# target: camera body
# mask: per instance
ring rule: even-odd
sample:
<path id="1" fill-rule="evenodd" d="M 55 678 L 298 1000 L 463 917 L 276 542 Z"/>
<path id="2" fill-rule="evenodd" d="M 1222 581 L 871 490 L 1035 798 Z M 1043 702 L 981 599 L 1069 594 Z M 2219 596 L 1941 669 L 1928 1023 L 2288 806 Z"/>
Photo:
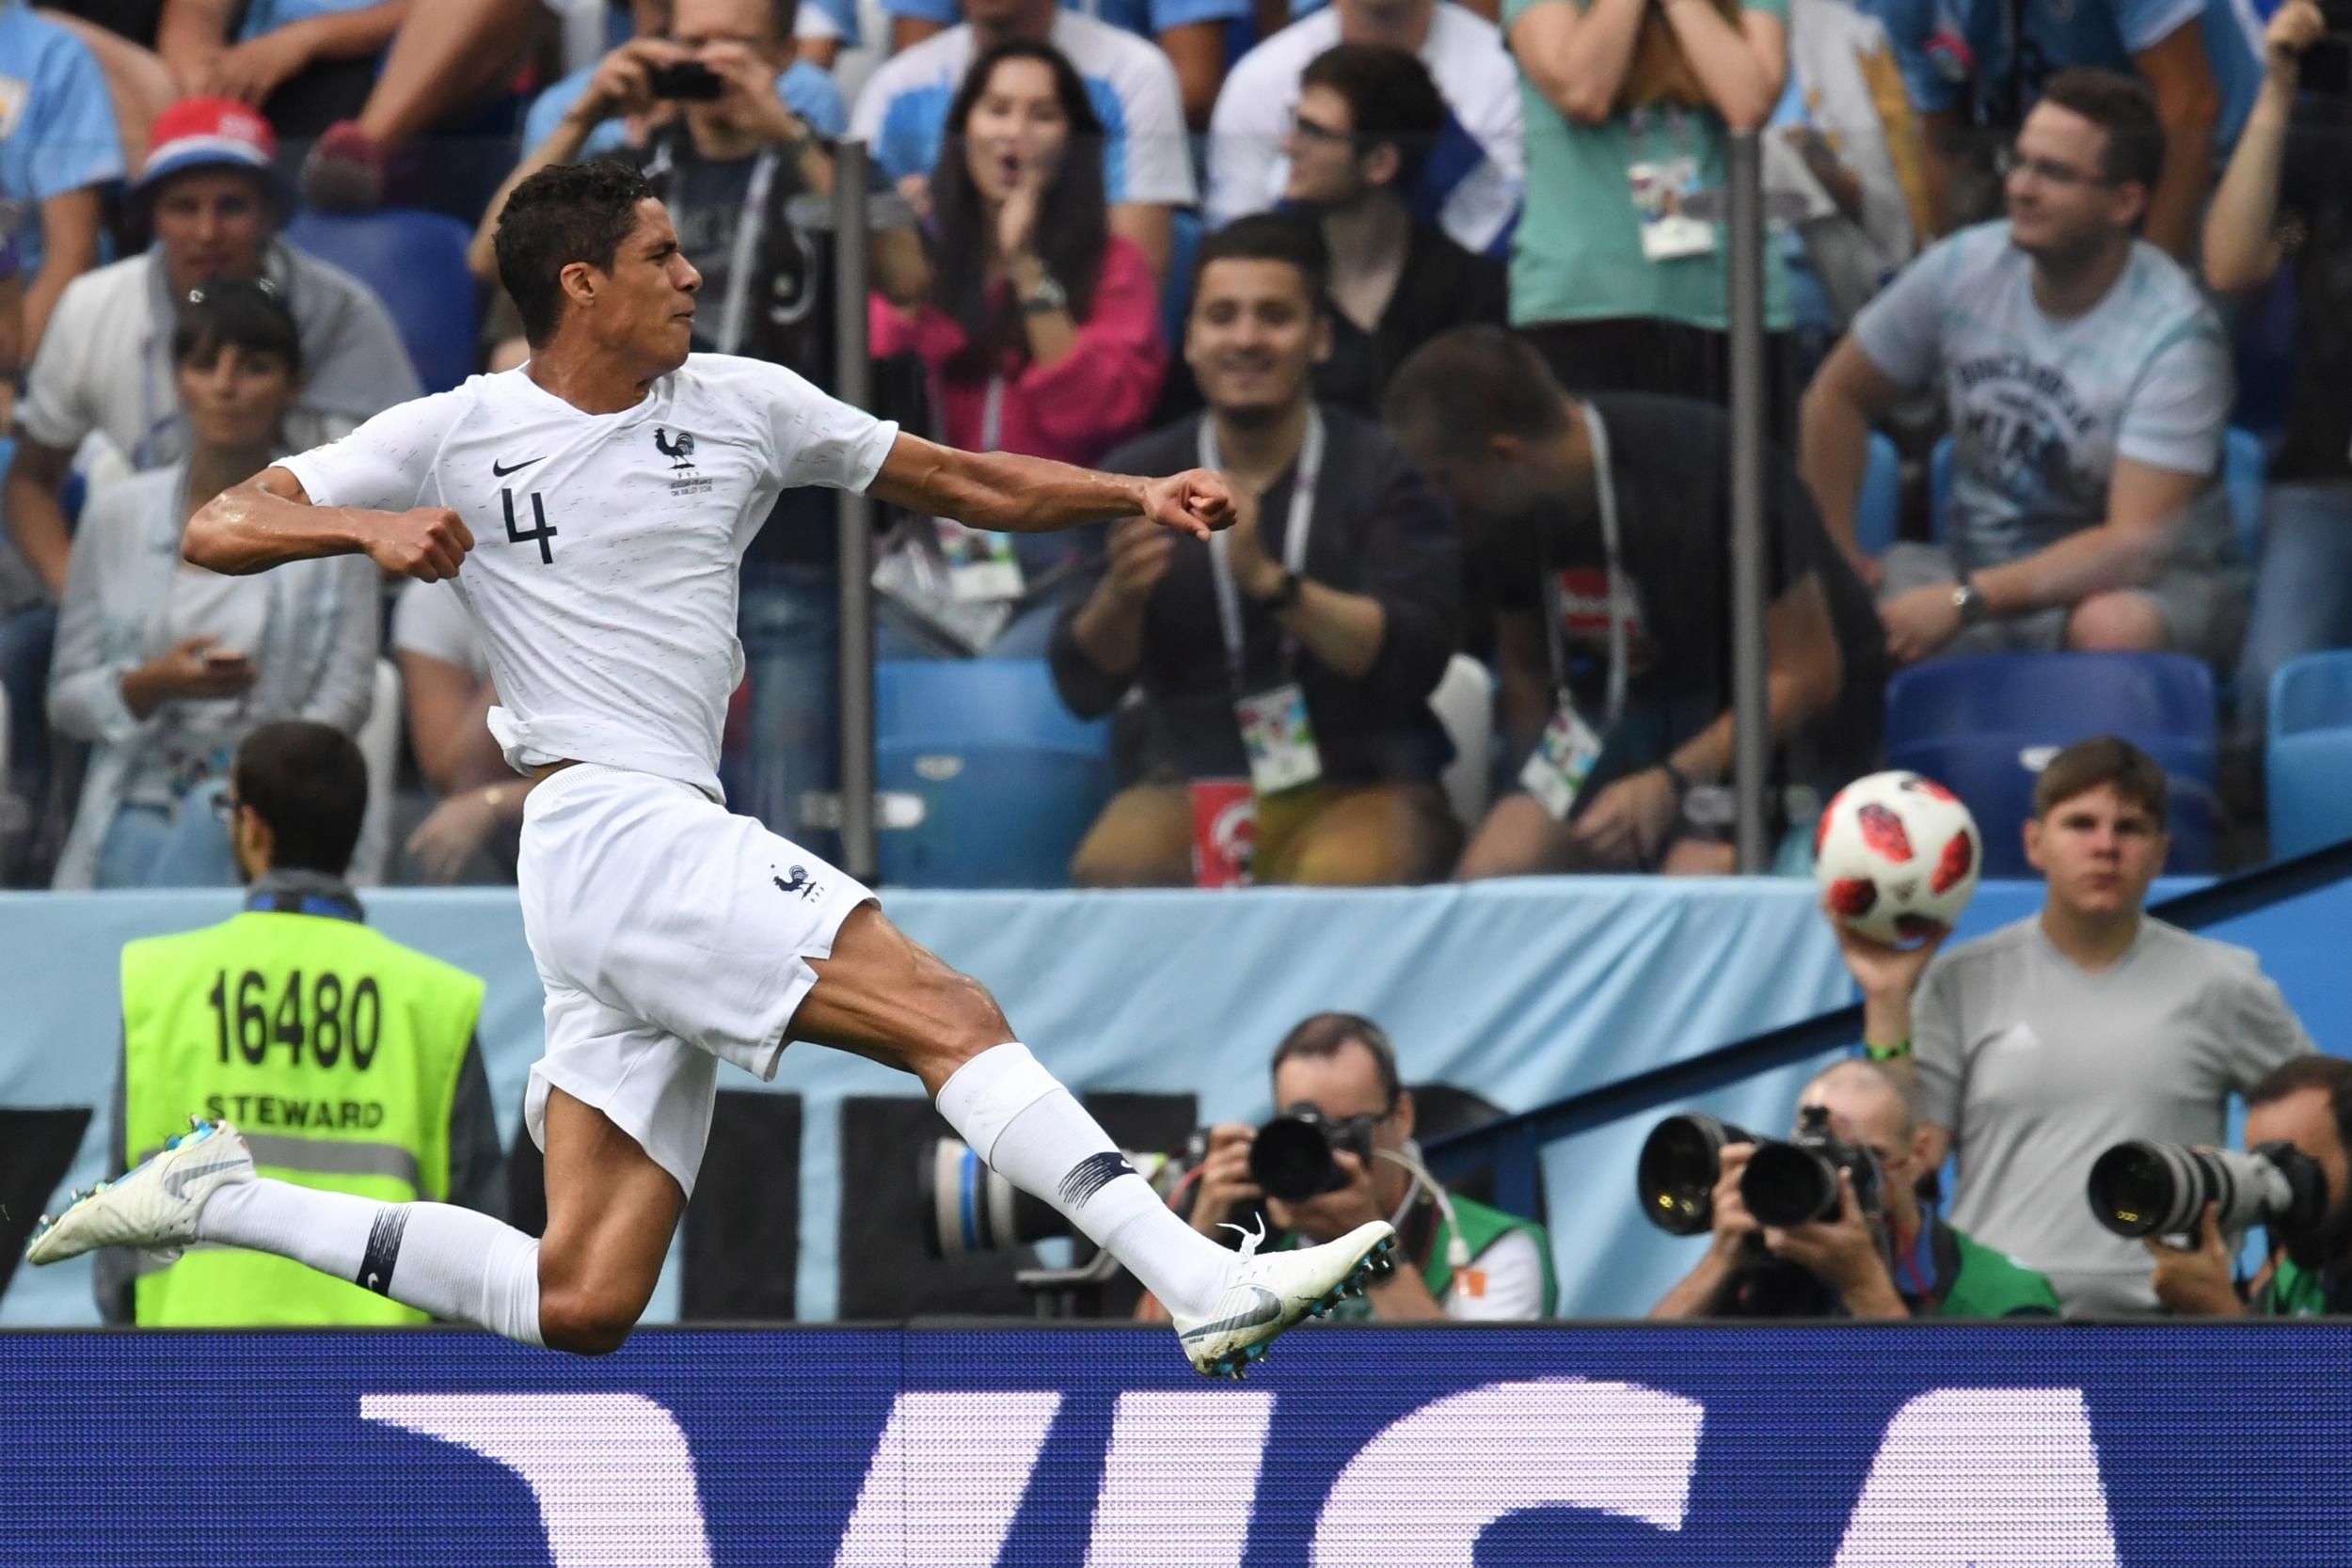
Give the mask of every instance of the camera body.
<path id="1" fill-rule="evenodd" d="M 725 94 L 725 80 L 710 68 L 697 60 L 684 60 L 673 64 L 652 67 L 648 72 L 648 88 L 654 98 L 687 102 L 715 102 Z"/>
<path id="2" fill-rule="evenodd" d="M 2329 1198 L 2326 1175 L 2316 1161 L 2283 1141 L 2264 1144 L 2246 1153 L 2135 1139 L 2107 1148 L 2091 1165 L 2086 1191 L 2095 1216 L 2105 1227 L 2122 1237 L 2197 1236 L 2206 1204 L 2217 1206 L 2217 1225 L 2225 1235 L 2241 1233 L 2258 1224 L 2268 1227 L 2277 1243 L 2292 1247 L 2318 1234 L 2328 1216 Z"/>
<path id="3" fill-rule="evenodd" d="M 1311 1101 L 1297 1101 L 1259 1129 L 1248 1151 L 1250 1179 L 1271 1196 L 1295 1203 L 1347 1186 L 1349 1179 L 1333 1157 L 1342 1149 L 1352 1153 L 1369 1168 L 1374 1157 L 1373 1130 L 1379 1118 L 1368 1114 L 1343 1118 L 1331 1117 Z"/>

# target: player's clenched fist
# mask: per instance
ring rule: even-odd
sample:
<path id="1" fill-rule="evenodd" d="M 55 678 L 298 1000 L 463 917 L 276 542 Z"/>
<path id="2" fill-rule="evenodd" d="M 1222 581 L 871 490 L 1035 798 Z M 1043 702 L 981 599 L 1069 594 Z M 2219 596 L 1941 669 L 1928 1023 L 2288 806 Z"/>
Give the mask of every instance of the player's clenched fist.
<path id="1" fill-rule="evenodd" d="M 367 552 L 383 571 L 432 582 L 455 576 L 465 555 L 472 548 L 474 540 L 457 513 L 446 508 L 417 508 L 404 513 L 384 515 L 380 529 L 368 544 Z"/>
<path id="2" fill-rule="evenodd" d="M 1235 517 L 1231 489 L 1223 476 L 1212 470 L 1197 469 L 1146 482 L 1144 515 L 1156 523 L 1206 539 L 1213 532 L 1231 526 Z"/>

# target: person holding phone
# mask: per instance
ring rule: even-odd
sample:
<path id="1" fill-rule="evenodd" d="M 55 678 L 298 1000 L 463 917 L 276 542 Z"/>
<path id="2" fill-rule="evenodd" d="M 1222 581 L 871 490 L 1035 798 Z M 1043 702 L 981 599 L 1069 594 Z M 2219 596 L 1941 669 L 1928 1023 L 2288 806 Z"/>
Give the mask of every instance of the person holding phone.
<path id="1" fill-rule="evenodd" d="M 266 721 L 306 718 L 354 734 L 368 714 L 378 629 L 376 576 L 364 555 L 312 562 L 270 577 L 228 578 L 182 562 L 180 541 L 189 515 L 217 494 L 284 452 L 283 421 L 300 388 L 302 358 L 297 325 L 271 288 L 248 279 L 214 278 L 198 285 L 177 317 L 171 346 L 175 381 L 191 438 L 183 460 L 100 490 L 89 499 L 72 557 L 48 694 L 51 722 L 94 748 L 75 817 L 54 880 L 59 888 L 236 885 L 236 867 L 215 807 L 237 742 Z"/>

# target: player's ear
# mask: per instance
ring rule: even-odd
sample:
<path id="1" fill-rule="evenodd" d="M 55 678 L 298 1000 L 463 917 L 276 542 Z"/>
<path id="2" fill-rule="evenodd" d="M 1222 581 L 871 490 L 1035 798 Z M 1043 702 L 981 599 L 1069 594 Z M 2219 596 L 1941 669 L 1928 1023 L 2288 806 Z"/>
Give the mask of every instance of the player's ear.
<path id="1" fill-rule="evenodd" d="M 565 265 L 559 274 L 559 284 L 565 296 L 574 306 L 584 309 L 593 308 L 603 278 L 596 268 L 584 261 L 575 261 Z"/>

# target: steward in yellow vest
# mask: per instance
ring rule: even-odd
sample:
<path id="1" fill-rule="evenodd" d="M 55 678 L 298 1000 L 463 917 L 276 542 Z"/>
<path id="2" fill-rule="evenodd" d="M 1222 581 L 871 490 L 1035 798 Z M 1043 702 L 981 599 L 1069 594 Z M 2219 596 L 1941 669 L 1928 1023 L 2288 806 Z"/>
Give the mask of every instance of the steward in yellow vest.
<path id="1" fill-rule="evenodd" d="M 254 879 L 245 911 L 213 927 L 128 942 L 122 951 L 123 1051 L 116 1122 L 117 1160 L 135 1164 L 187 1129 L 191 1114 L 237 1125 L 262 1176 L 389 1204 L 429 1198 L 499 1213 L 504 1209 L 502 1159 L 475 1033 L 485 988 L 481 979 L 367 928 L 359 903 L 342 880 L 366 789 L 323 788 L 316 765 L 270 777 L 275 753 L 327 748 L 331 764 L 351 742 L 325 726 L 301 724 L 294 748 L 241 747 L 232 789 L 230 828 L 241 865 Z M 153 1255 L 100 1254 L 99 1302 L 108 1320 L 154 1326 L 304 1324 L 377 1325 L 426 1322 L 424 1315 L 351 1282 L 260 1252 L 199 1244 L 169 1263 Z"/>

